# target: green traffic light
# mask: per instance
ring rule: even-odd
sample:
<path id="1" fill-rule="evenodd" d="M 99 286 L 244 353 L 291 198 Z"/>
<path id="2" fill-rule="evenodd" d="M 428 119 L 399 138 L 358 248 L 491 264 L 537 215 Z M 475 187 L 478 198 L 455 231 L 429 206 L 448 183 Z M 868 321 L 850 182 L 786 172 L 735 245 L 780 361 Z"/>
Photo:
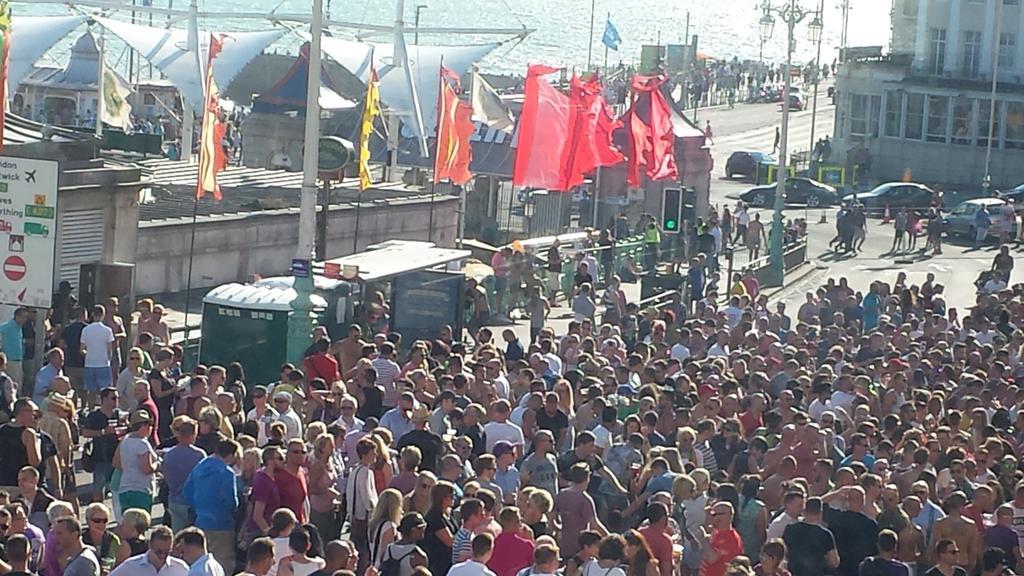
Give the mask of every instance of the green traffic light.
<path id="1" fill-rule="evenodd" d="M 678 222 L 674 219 L 669 219 L 665 221 L 665 229 L 668 230 L 676 230 L 678 226 Z"/>

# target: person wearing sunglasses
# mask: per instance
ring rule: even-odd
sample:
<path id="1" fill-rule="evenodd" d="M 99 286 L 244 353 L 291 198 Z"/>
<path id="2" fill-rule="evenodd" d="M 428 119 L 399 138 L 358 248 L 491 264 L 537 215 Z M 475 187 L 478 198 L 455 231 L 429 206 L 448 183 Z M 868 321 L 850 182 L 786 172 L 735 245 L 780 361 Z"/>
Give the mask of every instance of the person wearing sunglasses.
<path id="1" fill-rule="evenodd" d="M 146 552 L 129 558 L 112 571 L 110 576 L 151 576 L 155 573 L 161 576 L 187 576 L 189 572 L 189 566 L 181 559 L 171 555 L 173 540 L 173 533 L 169 527 L 162 525 L 153 528 L 149 541 L 149 546 Z"/>
<path id="2" fill-rule="evenodd" d="M 293 439 L 288 441 L 283 467 L 275 471 L 275 480 L 280 496 L 280 507 L 291 509 L 300 524 L 307 523 L 306 502 L 308 495 L 307 488 L 308 484 L 306 471 L 304 467 L 308 454 L 305 443 L 300 439 Z"/>
<path id="3" fill-rule="evenodd" d="M 82 534 L 83 543 L 95 549 L 99 560 L 101 576 L 107 576 L 115 564 L 117 550 L 122 542 L 115 532 L 109 529 L 110 510 L 101 502 L 94 502 L 85 508 L 83 516 L 86 521 L 85 529 Z"/>

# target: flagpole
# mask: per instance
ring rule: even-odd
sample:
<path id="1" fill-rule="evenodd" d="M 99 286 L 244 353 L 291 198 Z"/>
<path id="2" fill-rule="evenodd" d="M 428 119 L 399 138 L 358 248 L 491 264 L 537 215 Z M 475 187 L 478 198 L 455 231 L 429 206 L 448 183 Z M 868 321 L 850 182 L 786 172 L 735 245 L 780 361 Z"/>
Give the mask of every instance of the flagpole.
<path id="1" fill-rule="evenodd" d="M 194 250 L 196 234 L 198 207 L 198 193 L 193 196 L 193 211 L 191 225 L 190 242 L 186 288 L 186 298 L 184 314 L 185 334 L 185 343 L 184 348 L 187 350 L 190 337 L 190 330 L 189 317 L 191 309 L 191 302 L 192 280 L 194 256 Z M 197 167 L 197 182 L 201 177 Z"/>
<path id="2" fill-rule="evenodd" d="M 97 105 L 95 113 L 95 124 L 94 128 L 96 138 L 101 141 L 103 136 L 102 120 L 104 113 L 105 106 L 104 97 L 105 47 L 102 26 L 101 28 L 100 35 L 97 39 L 98 58 L 97 67 Z"/>
<path id="3" fill-rule="evenodd" d="M 192 163 L 192 156 L 194 113 L 190 102 L 182 96 L 182 125 L 179 137 L 181 148 L 178 161 L 183 160 L 188 164 Z M 191 0 L 189 10 L 187 50 L 195 54 L 197 70 L 202 74 L 201 60 L 198 33 L 198 9 L 196 0 Z"/>
<path id="4" fill-rule="evenodd" d="M 434 172 L 430 198 L 429 210 L 428 233 L 428 241 L 432 241 L 432 236 L 434 217 L 435 200 L 436 192 L 439 181 L 437 174 L 437 164 L 439 157 L 439 150 L 441 126 L 441 119 L 443 99 L 443 62 L 444 58 L 442 53 L 440 57 L 438 99 L 436 109 L 435 138 L 434 155 Z"/>
<path id="5" fill-rule="evenodd" d="M 596 0 L 591 0 L 591 11 L 590 26 L 588 48 L 587 68 L 587 72 L 591 71 L 592 52 L 595 22 L 595 18 Z"/>

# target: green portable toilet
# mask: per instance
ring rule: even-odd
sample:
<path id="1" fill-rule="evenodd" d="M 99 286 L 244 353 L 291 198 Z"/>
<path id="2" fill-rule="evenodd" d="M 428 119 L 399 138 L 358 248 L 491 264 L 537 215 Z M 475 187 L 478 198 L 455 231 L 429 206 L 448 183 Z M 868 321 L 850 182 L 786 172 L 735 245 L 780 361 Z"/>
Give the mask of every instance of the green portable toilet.
<path id="1" fill-rule="evenodd" d="M 216 364 L 226 366 L 235 361 L 241 362 L 245 368 L 247 384 L 265 384 L 278 380 L 280 367 L 287 359 L 288 318 L 296 293 L 293 289 L 230 283 L 213 288 L 204 298 L 201 333 L 200 362 L 208 366 Z M 326 301 L 314 293 L 311 297 L 315 312 L 322 312 L 326 307 Z"/>

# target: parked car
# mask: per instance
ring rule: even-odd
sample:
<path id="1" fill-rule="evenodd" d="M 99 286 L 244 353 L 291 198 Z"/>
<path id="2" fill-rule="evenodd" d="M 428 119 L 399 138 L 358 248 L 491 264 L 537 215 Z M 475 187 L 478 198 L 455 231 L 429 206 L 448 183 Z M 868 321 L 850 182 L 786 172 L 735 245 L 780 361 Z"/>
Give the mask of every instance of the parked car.
<path id="1" fill-rule="evenodd" d="M 747 151 L 735 151 L 731 154 L 726 163 L 725 170 L 726 177 L 730 179 L 737 174 L 747 178 L 754 178 L 757 171 L 757 167 L 759 163 L 770 164 L 777 164 L 777 160 L 770 154 L 763 152 L 745 150 Z"/>
<path id="2" fill-rule="evenodd" d="M 882 215 L 887 207 L 892 211 L 905 208 L 923 211 L 930 207 L 935 193 L 928 187 L 922 184 L 907 182 L 888 182 L 880 185 L 868 192 L 845 195 L 842 199 L 843 203 L 859 202 L 864 208 L 866 214 L 877 215 Z"/>
<path id="3" fill-rule="evenodd" d="M 786 180 L 785 199 L 786 205 L 805 205 L 809 207 L 836 205 L 839 201 L 839 196 L 834 187 L 822 183 L 807 177 L 791 177 Z M 756 186 L 739 195 L 739 199 L 753 206 L 771 207 L 774 203 L 776 184 Z"/>
<path id="4" fill-rule="evenodd" d="M 1005 199 L 1011 203 L 1015 203 L 1020 201 L 1024 201 L 1024 183 L 1008 190 L 1000 191 L 997 193 L 999 197 Z"/>
<path id="5" fill-rule="evenodd" d="M 978 198 L 965 201 L 956 206 L 943 220 L 945 230 L 949 236 L 960 235 L 972 240 L 976 238 L 975 216 L 982 206 L 986 206 L 990 213 L 993 225 L 989 227 L 988 236 L 995 237 L 999 236 L 1000 229 L 996 224 L 1000 218 L 1000 211 L 1007 201 L 1002 198 L 994 197 Z M 1011 230 L 1011 236 L 1015 236 L 1017 227 L 1016 221 Z"/>
<path id="6" fill-rule="evenodd" d="M 802 95 L 798 93 L 789 93 L 789 103 L 791 111 L 801 111 L 805 109 L 805 103 Z"/>

